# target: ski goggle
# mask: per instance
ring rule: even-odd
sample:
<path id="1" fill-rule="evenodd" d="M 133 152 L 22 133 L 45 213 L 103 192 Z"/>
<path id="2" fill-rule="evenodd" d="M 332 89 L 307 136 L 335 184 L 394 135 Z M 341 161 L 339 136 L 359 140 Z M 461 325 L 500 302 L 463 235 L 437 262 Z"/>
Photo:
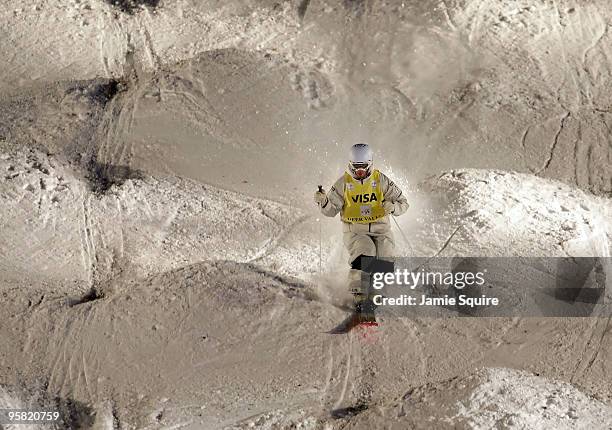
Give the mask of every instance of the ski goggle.
<path id="1" fill-rule="evenodd" d="M 372 163 L 370 162 L 355 162 L 357 163 L 350 162 L 349 164 L 349 168 L 354 177 L 360 178 L 364 178 L 368 175 L 371 168 Z"/>

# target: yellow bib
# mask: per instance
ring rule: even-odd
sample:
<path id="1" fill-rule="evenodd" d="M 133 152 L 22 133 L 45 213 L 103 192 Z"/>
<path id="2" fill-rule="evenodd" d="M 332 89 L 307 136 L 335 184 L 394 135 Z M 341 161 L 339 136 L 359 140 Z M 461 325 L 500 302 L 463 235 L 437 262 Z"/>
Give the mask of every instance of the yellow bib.
<path id="1" fill-rule="evenodd" d="M 382 188 L 380 182 L 380 171 L 374 170 L 372 174 L 367 179 L 362 182 L 353 178 L 350 174 L 345 173 L 344 198 L 344 203 L 341 214 L 342 220 L 351 223 L 361 223 L 365 224 L 373 222 L 385 215 L 382 204 L 383 198 Z"/>

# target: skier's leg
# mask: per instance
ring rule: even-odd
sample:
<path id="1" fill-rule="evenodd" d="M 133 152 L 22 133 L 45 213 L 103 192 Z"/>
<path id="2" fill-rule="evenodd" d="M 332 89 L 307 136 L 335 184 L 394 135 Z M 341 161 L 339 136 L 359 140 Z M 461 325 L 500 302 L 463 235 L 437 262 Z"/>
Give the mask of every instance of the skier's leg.
<path id="1" fill-rule="evenodd" d="M 355 306 L 360 318 L 360 322 L 376 322 L 375 310 L 376 306 L 373 299 L 374 295 L 381 293 L 372 289 L 369 283 L 365 291 L 362 290 L 359 294 L 354 295 L 355 299 Z M 383 234 L 378 234 L 370 236 L 375 246 L 375 258 L 385 259 L 394 255 L 395 243 L 392 233 L 390 231 Z M 361 283 L 358 285 L 363 289 L 363 284 Z M 370 267 L 370 271 L 374 268 Z"/>
<path id="2" fill-rule="evenodd" d="M 369 235 L 364 233 L 345 232 L 343 238 L 344 243 L 349 253 L 349 263 L 351 264 L 361 255 L 374 257 L 376 254 L 376 250 L 375 243 Z"/>
<path id="3" fill-rule="evenodd" d="M 376 247 L 374 242 L 371 237 L 366 234 L 362 234 L 350 232 L 345 232 L 343 236 L 343 240 L 349 254 L 349 263 L 351 267 L 349 274 L 349 288 L 352 294 L 361 294 L 362 292 L 361 271 L 358 263 L 361 256 L 376 256 Z"/>
<path id="4" fill-rule="evenodd" d="M 390 231 L 382 235 L 374 236 L 373 238 L 376 248 L 376 257 L 382 258 L 393 257 L 395 248 L 395 243 L 393 235 L 391 231 Z"/>

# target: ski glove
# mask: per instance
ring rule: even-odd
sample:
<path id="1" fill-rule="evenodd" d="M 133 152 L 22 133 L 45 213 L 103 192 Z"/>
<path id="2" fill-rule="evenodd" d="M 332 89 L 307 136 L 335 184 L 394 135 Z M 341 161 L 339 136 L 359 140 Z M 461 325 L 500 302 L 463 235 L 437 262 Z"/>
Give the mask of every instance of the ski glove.
<path id="1" fill-rule="evenodd" d="M 394 213 L 395 209 L 395 204 L 392 202 L 388 201 L 384 201 L 383 204 L 383 208 L 385 212 L 385 215 L 389 215 Z"/>
<path id="2" fill-rule="evenodd" d="M 326 194 L 325 191 L 317 191 L 314 196 L 314 200 L 316 204 L 320 206 L 324 206 L 327 203 L 328 199 Z"/>

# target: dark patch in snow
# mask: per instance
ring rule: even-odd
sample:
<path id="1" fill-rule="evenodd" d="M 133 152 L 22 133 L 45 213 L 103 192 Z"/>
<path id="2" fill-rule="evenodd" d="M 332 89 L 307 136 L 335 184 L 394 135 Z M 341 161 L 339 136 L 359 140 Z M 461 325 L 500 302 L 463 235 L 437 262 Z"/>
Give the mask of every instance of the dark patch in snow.
<path id="1" fill-rule="evenodd" d="M 104 106 L 116 96 L 119 92 L 123 90 L 124 85 L 117 80 L 109 80 L 108 82 L 96 84 L 91 87 L 88 94 L 91 100 L 95 102 Z"/>
<path id="2" fill-rule="evenodd" d="M 77 299 L 68 299 L 68 305 L 72 307 L 78 305 L 95 301 L 99 299 L 104 298 L 104 294 L 100 291 L 94 287 L 89 290 L 85 295 Z"/>
<path id="3" fill-rule="evenodd" d="M 331 413 L 332 417 L 338 419 L 346 418 L 355 416 L 368 409 L 368 406 L 365 404 L 358 404 L 358 405 L 332 410 Z"/>
<path id="4" fill-rule="evenodd" d="M 81 402 L 68 398 L 64 399 L 56 397 L 57 409 L 60 413 L 64 425 L 68 428 L 72 429 L 91 428 L 95 422 L 95 414 L 92 408 Z"/>
<path id="5" fill-rule="evenodd" d="M 87 179 L 89 180 L 92 190 L 97 193 L 102 194 L 106 193 L 113 185 L 122 185 L 127 179 L 144 179 L 145 176 L 143 172 L 124 165 L 113 165 L 100 163 L 94 158 L 88 163 L 87 170 Z"/>
<path id="6" fill-rule="evenodd" d="M 115 7 L 125 13 L 132 14 L 136 13 L 144 7 L 149 7 L 154 9 L 158 7 L 160 2 L 159 0 L 103 0 L 107 3 Z"/>
<path id="7" fill-rule="evenodd" d="M 300 19 L 303 19 L 309 6 L 310 0 L 301 0 L 300 4 L 298 6 L 297 12 Z"/>

